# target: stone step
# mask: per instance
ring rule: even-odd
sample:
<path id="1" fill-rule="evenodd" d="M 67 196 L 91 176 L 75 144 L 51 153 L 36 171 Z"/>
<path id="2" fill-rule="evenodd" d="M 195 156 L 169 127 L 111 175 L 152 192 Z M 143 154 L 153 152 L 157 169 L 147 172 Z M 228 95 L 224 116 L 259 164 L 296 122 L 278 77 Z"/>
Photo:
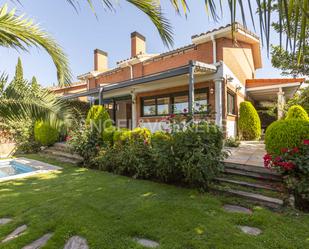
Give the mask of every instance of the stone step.
<path id="1" fill-rule="evenodd" d="M 39 153 L 40 156 L 45 157 L 56 160 L 62 162 L 66 163 L 70 163 L 76 165 L 80 164 L 81 162 L 80 160 L 72 159 L 68 158 L 55 155 L 51 154 L 45 153 L 43 151 Z"/>
<path id="2" fill-rule="evenodd" d="M 27 228 L 27 225 L 23 225 L 17 228 L 12 232 L 8 235 L 7 235 L 5 239 L 2 240 L 2 243 L 4 243 L 14 239 L 18 237 L 23 233 L 24 233 Z"/>
<path id="3" fill-rule="evenodd" d="M 10 218 L 0 218 L 0 225 L 4 225 L 12 221 L 12 219 Z"/>
<path id="4" fill-rule="evenodd" d="M 82 161 L 83 159 L 82 157 L 76 154 L 60 151 L 52 148 L 48 148 L 43 151 L 45 153 L 50 154 L 61 157 L 65 157 L 65 158 L 77 160 Z"/>
<path id="5" fill-rule="evenodd" d="M 283 200 L 276 198 L 270 197 L 260 194 L 244 191 L 232 189 L 226 189 L 215 186 L 216 187 L 211 187 L 211 190 L 217 192 L 223 193 L 229 195 L 239 197 L 247 200 L 254 203 L 273 209 L 280 209 L 282 208 L 284 204 Z"/>
<path id="6" fill-rule="evenodd" d="M 247 171 L 239 169 L 227 168 L 225 168 L 224 173 L 227 174 L 231 174 L 236 175 L 249 177 L 261 180 L 265 180 L 277 182 L 282 182 L 282 177 L 278 175 L 269 174 L 254 172 Z"/>
<path id="7" fill-rule="evenodd" d="M 264 167 L 255 166 L 251 165 L 237 164 L 238 163 L 224 162 L 225 168 L 232 169 L 236 169 L 245 171 L 250 172 L 265 174 L 276 176 L 279 176 L 280 178 L 280 174 L 277 172 L 271 170 Z"/>
<path id="8" fill-rule="evenodd" d="M 55 143 L 52 147 L 49 148 L 54 148 L 54 149 L 66 152 L 70 152 L 70 148 L 69 145 L 63 142 L 57 142 L 59 143 Z"/>
<path id="9" fill-rule="evenodd" d="M 242 181 L 225 178 L 219 177 L 218 177 L 214 179 L 220 183 L 228 183 L 233 185 L 237 185 L 250 188 L 256 189 L 260 189 L 269 190 L 277 192 L 282 192 L 284 191 L 283 186 L 277 185 L 270 183 L 263 182 L 257 183 Z"/>
<path id="10" fill-rule="evenodd" d="M 48 241 L 52 236 L 53 235 L 52 233 L 48 233 L 46 234 L 40 238 L 36 240 L 30 244 L 22 248 L 23 249 L 39 249 L 43 247 Z"/>

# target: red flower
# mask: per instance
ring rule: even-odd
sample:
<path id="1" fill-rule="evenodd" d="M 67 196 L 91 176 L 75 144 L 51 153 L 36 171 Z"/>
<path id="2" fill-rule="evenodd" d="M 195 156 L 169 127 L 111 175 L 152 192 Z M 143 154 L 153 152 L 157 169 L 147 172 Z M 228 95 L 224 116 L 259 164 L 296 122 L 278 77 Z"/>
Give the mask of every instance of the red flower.
<path id="1" fill-rule="evenodd" d="M 269 168 L 271 167 L 272 156 L 270 154 L 266 154 L 263 159 L 264 159 L 264 167 Z"/>
<path id="2" fill-rule="evenodd" d="M 298 147 L 294 147 L 292 151 L 294 153 L 299 153 L 299 148 Z"/>
<path id="3" fill-rule="evenodd" d="M 172 114 L 168 117 L 173 118 L 175 117 L 175 114 Z"/>
<path id="4" fill-rule="evenodd" d="M 288 148 L 282 148 L 281 151 L 283 153 L 287 153 L 289 151 Z"/>
<path id="5" fill-rule="evenodd" d="M 279 166 L 286 170 L 290 170 L 294 169 L 295 165 L 294 163 L 290 162 L 279 162 L 278 165 Z"/>
<path id="6" fill-rule="evenodd" d="M 304 146 L 305 145 L 309 145 L 309 139 L 307 139 L 303 141 Z"/>

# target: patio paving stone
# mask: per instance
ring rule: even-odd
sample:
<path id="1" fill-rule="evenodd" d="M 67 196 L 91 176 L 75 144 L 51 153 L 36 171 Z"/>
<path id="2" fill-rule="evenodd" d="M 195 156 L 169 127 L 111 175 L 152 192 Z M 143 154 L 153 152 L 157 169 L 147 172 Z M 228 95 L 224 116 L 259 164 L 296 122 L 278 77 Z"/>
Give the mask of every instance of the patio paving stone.
<path id="1" fill-rule="evenodd" d="M 79 236 L 74 236 L 70 238 L 65 245 L 64 249 L 89 249 L 86 239 L 83 238 Z"/>
<path id="2" fill-rule="evenodd" d="M 253 236 L 257 236 L 261 234 L 262 232 L 263 231 L 258 228 L 247 226 L 239 226 L 239 227 L 243 233 L 244 232 L 246 234 L 252 235 Z"/>
<path id="3" fill-rule="evenodd" d="M 223 207 L 225 211 L 232 213 L 237 213 L 250 214 L 254 213 L 249 209 L 241 206 L 233 205 L 224 205 Z"/>
<path id="4" fill-rule="evenodd" d="M 139 244 L 145 247 L 151 248 L 155 248 L 159 246 L 159 243 L 158 243 L 154 241 L 142 238 L 134 238 L 135 241 Z"/>
<path id="5" fill-rule="evenodd" d="M 27 225 L 23 225 L 17 228 L 12 232 L 4 239 L 3 238 L 2 243 L 9 241 L 18 237 L 27 229 Z"/>
<path id="6" fill-rule="evenodd" d="M 22 248 L 23 249 L 38 249 L 44 246 L 47 242 L 52 236 L 54 234 L 50 233 L 48 233 L 46 234 L 40 238 L 28 245 Z"/>
<path id="7" fill-rule="evenodd" d="M 1 218 L 0 221 L 0 225 L 4 225 L 12 221 L 12 219 L 10 218 Z"/>

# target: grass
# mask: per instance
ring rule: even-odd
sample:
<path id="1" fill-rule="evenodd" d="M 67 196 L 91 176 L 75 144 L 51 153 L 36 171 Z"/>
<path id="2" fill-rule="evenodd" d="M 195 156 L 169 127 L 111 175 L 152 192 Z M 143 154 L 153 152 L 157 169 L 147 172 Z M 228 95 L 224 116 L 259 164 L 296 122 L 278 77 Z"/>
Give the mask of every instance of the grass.
<path id="1" fill-rule="evenodd" d="M 234 200 L 223 197 L 207 194 L 201 194 L 194 190 L 181 188 L 152 182 L 133 179 L 98 171 L 75 167 L 69 164 L 60 163 L 34 155 L 28 157 L 63 166 L 62 172 L 57 172 L 6 182 L 0 184 L 0 217 L 12 217 L 14 221 L 0 227 L 0 240 L 19 225 L 27 224 L 29 227 L 25 234 L 8 243 L 0 244 L 0 249 L 19 249 L 48 232 L 54 232 L 53 236 L 44 249 L 61 249 L 70 236 L 79 235 L 86 238 L 91 249 L 143 249 L 131 239 L 136 236 L 151 239 L 160 242 L 160 249 L 250 249 L 273 248 L 284 249 L 309 248 L 309 216 L 304 214 L 286 213 L 274 213 L 264 208 L 254 207 L 254 214 L 250 215 L 226 213 L 222 208 L 223 204 Z M 264 231 L 259 237 L 243 234 L 236 225 L 256 226 Z"/>

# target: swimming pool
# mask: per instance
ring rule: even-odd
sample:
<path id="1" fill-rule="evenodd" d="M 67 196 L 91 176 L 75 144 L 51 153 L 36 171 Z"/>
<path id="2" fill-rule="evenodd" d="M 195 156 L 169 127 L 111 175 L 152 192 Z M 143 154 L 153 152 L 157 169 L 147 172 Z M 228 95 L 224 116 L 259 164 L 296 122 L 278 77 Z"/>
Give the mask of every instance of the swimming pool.
<path id="1" fill-rule="evenodd" d="M 62 168 L 42 162 L 35 160 L 24 158 L 13 158 L 15 159 L 10 159 L 0 160 L 0 182 L 2 181 L 14 179 L 33 175 L 38 173 L 42 173 L 54 170 L 58 170 Z"/>

